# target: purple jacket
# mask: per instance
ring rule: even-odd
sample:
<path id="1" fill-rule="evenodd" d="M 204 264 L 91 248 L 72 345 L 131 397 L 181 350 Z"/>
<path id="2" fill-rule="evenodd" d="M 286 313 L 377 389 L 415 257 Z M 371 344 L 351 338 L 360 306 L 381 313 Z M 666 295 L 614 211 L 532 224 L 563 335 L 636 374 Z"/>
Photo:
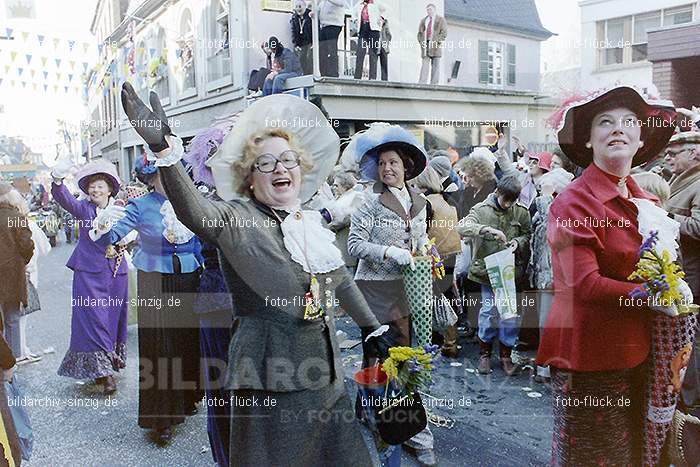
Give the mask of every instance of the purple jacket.
<path id="1" fill-rule="evenodd" d="M 101 272 L 108 268 L 113 271 L 117 260 L 105 258 L 106 247 L 99 245 L 91 240 L 88 233 L 92 226 L 93 220 L 97 217 L 96 206 L 88 200 L 76 200 L 64 184 L 59 185 L 52 183 L 51 192 L 53 197 L 58 203 L 62 207 L 74 217 L 73 221 L 78 223 L 79 231 L 79 237 L 77 245 L 66 266 L 74 271 Z M 128 270 L 127 262 L 123 260 L 119 268 L 118 274 L 126 274 Z"/>

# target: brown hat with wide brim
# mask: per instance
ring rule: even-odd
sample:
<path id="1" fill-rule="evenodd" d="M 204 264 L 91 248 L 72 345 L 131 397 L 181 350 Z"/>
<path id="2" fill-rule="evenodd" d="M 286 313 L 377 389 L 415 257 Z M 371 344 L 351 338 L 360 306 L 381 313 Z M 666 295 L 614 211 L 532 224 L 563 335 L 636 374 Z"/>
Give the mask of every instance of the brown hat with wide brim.
<path id="1" fill-rule="evenodd" d="M 700 144 L 700 131 L 688 131 L 684 132 L 680 132 L 673 135 L 669 141 L 667 145 L 678 144 Z"/>
<path id="2" fill-rule="evenodd" d="M 634 156 L 632 166 L 639 166 L 659 154 L 674 134 L 677 114 L 672 102 L 667 100 L 651 99 L 631 86 L 619 86 L 609 90 L 592 93 L 587 96 L 572 100 L 564 104 L 554 117 L 560 119 L 555 127 L 559 144 L 565 155 L 580 167 L 587 167 L 593 160 L 593 151 L 585 145 L 590 139 L 591 123 L 594 117 L 602 111 L 618 107 L 628 108 L 634 112 L 641 122 L 641 139 L 645 143 Z"/>

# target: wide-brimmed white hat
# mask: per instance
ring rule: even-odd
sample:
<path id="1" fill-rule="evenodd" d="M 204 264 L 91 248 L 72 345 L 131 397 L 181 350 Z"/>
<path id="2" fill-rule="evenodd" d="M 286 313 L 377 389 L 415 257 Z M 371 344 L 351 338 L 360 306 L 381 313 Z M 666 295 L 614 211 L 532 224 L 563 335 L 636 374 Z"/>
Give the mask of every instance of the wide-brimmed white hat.
<path id="1" fill-rule="evenodd" d="M 339 137 L 319 108 L 304 99 L 284 94 L 278 94 L 259 99 L 241 114 L 234 126 L 223 141 L 217 152 L 205 164 L 211 168 L 218 194 L 223 200 L 230 200 L 240 196 L 236 190 L 241 181 L 239 175 L 232 169 L 232 165 L 243 157 L 243 150 L 250 137 L 254 134 L 267 129 L 282 129 L 293 135 L 300 147 L 307 151 L 310 157 L 311 169 L 303 171 L 299 198 L 302 203 L 307 202 L 331 173 L 339 155 L 340 143 Z"/>

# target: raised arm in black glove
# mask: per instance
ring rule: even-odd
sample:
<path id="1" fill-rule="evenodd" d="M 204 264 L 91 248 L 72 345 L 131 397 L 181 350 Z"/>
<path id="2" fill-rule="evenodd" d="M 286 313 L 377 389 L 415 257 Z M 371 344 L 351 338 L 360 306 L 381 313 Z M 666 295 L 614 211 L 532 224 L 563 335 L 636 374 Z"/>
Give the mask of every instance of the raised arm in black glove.
<path id="1" fill-rule="evenodd" d="M 166 150 L 169 146 L 164 136 L 173 134 L 167 122 L 167 117 L 163 109 L 158 96 L 154 91 L 150 91 L 149 99 L 152 110 L 147 107 L 129 83 L 125 82 L 122 87 L 121 96 L 122 105 L 130 123 L 138 134 L 148 145 L 151 151 L 155 153 Z"/>

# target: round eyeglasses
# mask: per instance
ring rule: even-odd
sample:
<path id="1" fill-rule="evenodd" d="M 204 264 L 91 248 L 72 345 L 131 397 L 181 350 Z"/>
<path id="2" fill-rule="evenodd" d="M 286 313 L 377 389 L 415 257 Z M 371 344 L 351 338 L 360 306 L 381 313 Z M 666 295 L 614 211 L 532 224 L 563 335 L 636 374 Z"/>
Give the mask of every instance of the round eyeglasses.
<path id="1" fill-rule="evenodd" d="M 262 173 L 269 173 L 274 172 L 278 163 L 280 163 L 287 169 L 292 169 L 300 165 L 300 155 L 296 152 L 292 150 L 288 150 L 281 153 L 278 158 L 270 154 L 263 154 L 257 157 L 252 167 L 255 168 Z"/>

